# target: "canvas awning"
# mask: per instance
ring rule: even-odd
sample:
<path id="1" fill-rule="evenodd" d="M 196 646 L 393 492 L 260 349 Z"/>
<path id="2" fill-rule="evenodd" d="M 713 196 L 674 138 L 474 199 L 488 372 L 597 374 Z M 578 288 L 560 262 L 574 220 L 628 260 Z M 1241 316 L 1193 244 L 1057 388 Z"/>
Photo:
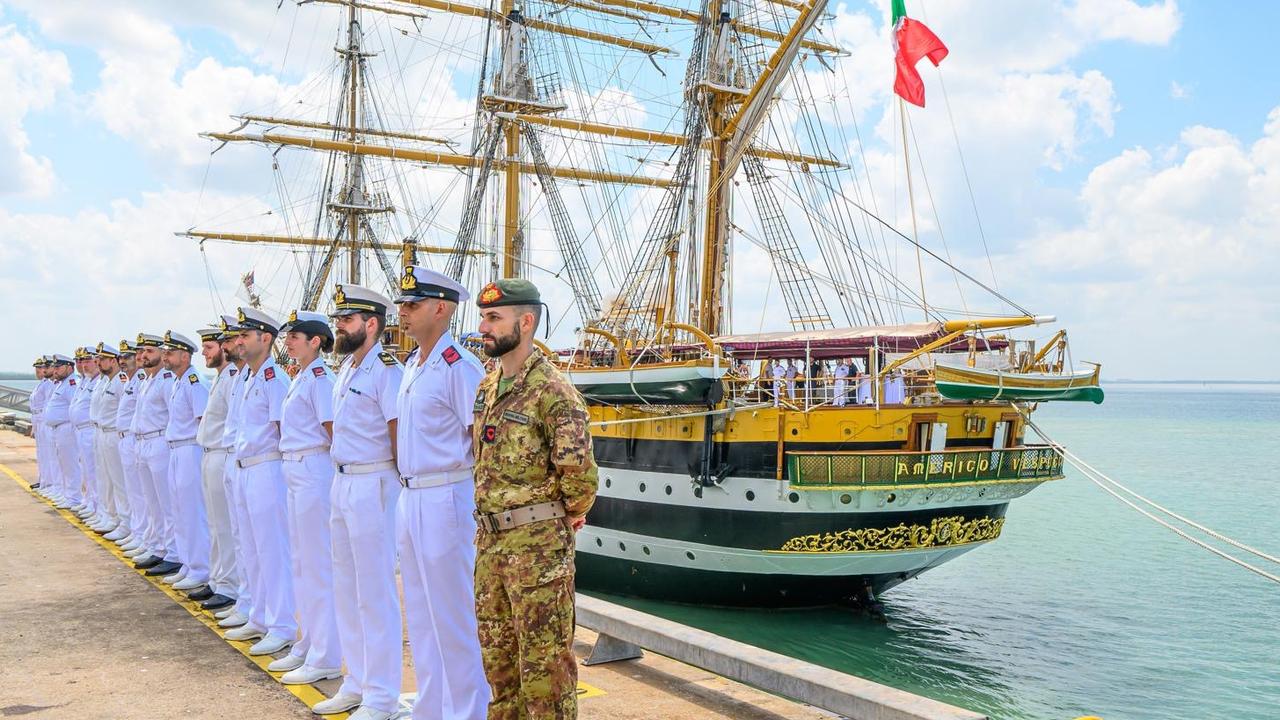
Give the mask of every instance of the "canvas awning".
<path id="1" fill-rule="evenodd" d="M 742 359 L 793 358 L 809 357 L 823 359 L 861 355 L 874 347 L 886 352 L 911 352 L 948 334 L 941 322 L 865 326 L 803 331 L 790 331 L 726 335 L 715 338 L 717 344 Z M 935 352 L 964 350 L 968 349 L 968 340 L 962 337 Z M 1004 341 L 987 342 L 979 340 L 979 349 L 1001 349 L 1007 346 Z"/>

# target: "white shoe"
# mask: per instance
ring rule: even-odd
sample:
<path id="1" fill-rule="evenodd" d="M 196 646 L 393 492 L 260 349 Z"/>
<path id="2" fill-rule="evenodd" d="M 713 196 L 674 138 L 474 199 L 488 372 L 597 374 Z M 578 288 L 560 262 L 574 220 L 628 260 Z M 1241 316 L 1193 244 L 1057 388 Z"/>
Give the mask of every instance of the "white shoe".
<path id="1" fill-rule="evenodd" d="M 255 625 L 248 624 L 247 622 L 229 631 L 225 634 L 226 639 L 236 641 L 258 640 L 266 634 L 266 630 Z"/>
<path id="2" fill-rule="evenodd" d="M 55 507 L 59 509 L 68 510 L 71 508 L 70 501 L 64 498 L 59 498 L 55 503 Z"/>
<path id="3" fill-rule="evenodd" d="M 136 546 L 125 550 L 124 554 L 127 558 L 135 560 L 139 559 L 144 555 L 148 554 L 145 547 L 140 544 Z"/>
<path id="4" fill-rule="evenodd" d="M 238 612 L 234 612 L 218 622 L 218 626 L 224 628 L 239 628 L 247 624 L 248 618 Z"/>
<path id="5" fill-rule="evenodd" d="M 104 535 L 104 539 L 114 542 L 116 542 L 126 537 L 128 532 L 127 529 L 122 526 L 117 526 Z"/>
<path id="6" fill-rule="evenodd" d="M 389 712 L 377 710 L 369 707 L 362 706 L 349 716 L 348 720 L 388 720 L 395 716 L 396 712 Z"/>
<path id="7" fill-rule="evenodd" d="M 132 560 L 136 563 L 143 562 L 152 558 L 155 557 L 150 553 L 144 550 L 144 551 L 136 555 L 132 556 Z"/>
<path id="8" fill-rule="evenodd" d="M 162 578 L 163 582 L 170 585 L 173 585 L 184 579 L 183 571 L 180 570 Z"/>
<path id="9" fill-rule="evenodd" d="M 250 656 L 272 655 L 285 649 L 293 645 L 294 641 L 292 638 L 286 638 L 280 635 L 268 634 L 252 646 L 248 651 Z"/>
<path id="10" fill-rule="evenodd" d="M 339 694 L 327 700 L 319 702 L 311 708 L 313 713 L 323 715 L 336 714 L 348 711 L 360 705 L 362 701 L 362 696 L 358 694 L 348 693 L 339 693 Z"/>
<path id="11" fill-rule="evenodd" d="M 112 541 L 119 547 L 123 549 L 123 548 L 133 543 L 134 538 L 131 530 L 124 528 L 122 532 L 126 533 L 117 538 Z"/>
<path id="12" fill-rule="evenodd" d="M 303 665 L 286 673 L 281 678 L 282 683 L 288 685 L 297 685 L 312 684 L 323 680 L 341 678 L 341 668 L 316 668 L 307 665 Z"/>
<path id="13" fill-rule="evenodd" d="M 267 666 L 267 670 L 271 672 L 283 672 L 288 673 L 304 666 L 305 658 L 291 653 L 282 658 L 276 659 Z"/>
<path id="14" fill-rule="evenodd" d="M 222 620 L 227 618 L 234 614 L 238 614 L 238 612 L 234 605 L 224 608 L 214 613 L 214 617 L 219 620 Z"/>
<path id="15" fill-rule="evenodd" d="M 190 577 L 186 577 L 173 584 L 173 589 L 184 591 L 193 590 L 207 584 L 207 581 L 200 581 Z"/>

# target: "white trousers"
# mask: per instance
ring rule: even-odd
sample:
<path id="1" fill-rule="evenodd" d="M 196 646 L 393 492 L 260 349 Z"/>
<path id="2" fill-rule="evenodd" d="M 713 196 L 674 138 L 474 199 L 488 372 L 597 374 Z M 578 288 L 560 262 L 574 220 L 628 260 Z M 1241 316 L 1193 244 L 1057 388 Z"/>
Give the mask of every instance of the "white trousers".
<path id="1" fill-rule="evenodd" d="M 118 432 L 111 430 L 99 429 L 96 440 L 96 448 L 99 459 L 99 480 L 100 494 L 103 498 L 103 511 L 118 525 L 129 527 L 129 504 L 124 485 L 124 474 L 120 450 L 120 438 Z"/>
<path id="2" fill-rule="evenodd" d="M 169 472 L 171 493 L 170 502 L 170 516 L 179 553 L 185 566 L 185 578 L 206 583 L 209 577 L 209 567 L 210 541 L 206 514 L 201 466 L 202 449 L 197 443 L 170 449 Z"/>
<path id="3" fill-rule="evenodd" d="M 144 537 L 147 526 L 146 502 L 139 468 L 138 467 L 137 438 L 130 432 L 125 432 L 124 437 L 120 438 L 118 447 L 123 475 L 124 488 L 128 506 L 128 525 L 134 537 L 140 539 Z"/>
<path id="4" fill-rule="evenodd" d="M 63 498 L 74 503 L 79 503 L 81 499 L 80 483 L 79 451 L 74 426 L 69 422 L 65 422 L 51 429 L 59 468 L 59 490 Z"/>
<path id="5" fill-rule="evenodd" d="M 234 544 L 236 564 L 238 569 L 238 582 L 235 595 L 237 611 L 248 619 L 254 615 L 255 600 L 252 590 L 258 573 L 256 558 L 250 550 L 248 531 L 248 510 L 244 500 L 243 472 L 238 466 L 233 456 L 229 453 L 227 459 L 225 478 L 228 503 L 228 517 L 231 526 Z"/>
<path id="6" fill-rule="evenodd" d="M 332 512 L 331 519 L 335 605 L 340 641 L 348 672 L 342 690 L 362 695 L 364 705 L 383 712 L 396 712 L 401 683 L 403 650 L 401 615 L 395 573 L 395 525 L 396 503 L 401 487 L 395 471 L 383 471 L 376 473 L 349 475 L 335 472 L 331 498 Z"/>
<path id="7" fill-rule="evenodd" d="M 49 496 L 58 488 L 56 451 L 51 432 L 47 424 L 42 420 L 34 420 L 33 423 L 37 457 L 37 478 L 40 485 L 39 491 L 42 495 Z"/>
<path id="8" fill-rule="evenodd" d="M 141 479 L 147 508 L 147 519 L 148 531 L 144 538 L 144 544 L 150 554 L 163 557 L 164 561 L 181 562 L 173 533 L 169 509 L 171 507 L 169 473 L 169 460 L 170 450 L 166 441 L 163 436 L 140 440 L 137 445 L 139 475 Z"/>
<path id="9" fill-rule="evenodd" d="M 847 381 L 843 379 L 837 379 L 834 384 L 835 394 L 835 399 L 834 404 L 841 407 L 847 405 Z"/>
<path id="10" fill-rule="evenodd" d="M 417 681 L 417 696 L 412 717 L 416 720 L 484 720 L 491 693 L 482 665 L 475 608 L 474 581 L 475 548 L 474 483 L 470 480 L 437 487 L 402 490 L 397 510 L 397 534 L 408 632 Z"/>
<path id="11" fill-rule="evenodd" d="M 201 461 L 202 488 L 205 506 L 209 540 L 209 587 L 213 592 L 229 597 L 236 597 L 238 578 L 234 540 L 229 512 L 227 485 L 225 481 L 227 450 L 223 449 L 204 450 Z"/>
<path id="12" fill-rule="evenodd" d="M 242 469 L 243 501 L 247 509 L 247 527 L 242 527 L 242 540 L 247 542 L 246 553 L 252 553 L 257 571 L 251 579 L 254 604 L 249 621 L 275 635 L 294 640 L 298 630 L 295 618 L 288 531 L 287 495 L 280 461 L 273 460 Z"/>
<path id="13" fill-rule="evenodd" d="M 293 589 L 301 635 L 290 653 L 304 659 L 306 665 L 319 668 L 336 668 L 341 666 L 342 658 L 335 612 L 330 521 L 331 509 L 330 502 L 333 468 L 329 452 L 321 452 L 293 461 L 285 460 L 282 465 L 287 487 L 289 540 L 291 551 Z"/>
<path id="14" fill-rule="evenodd" d="M 94 446 L 94 441 L 97 431 L 95 427 L 91 426 L 75 430 L 80 467 L 81 496 L 85 504 L 95 513 L 100 512 L 97 482 L 97 467 Z"/>

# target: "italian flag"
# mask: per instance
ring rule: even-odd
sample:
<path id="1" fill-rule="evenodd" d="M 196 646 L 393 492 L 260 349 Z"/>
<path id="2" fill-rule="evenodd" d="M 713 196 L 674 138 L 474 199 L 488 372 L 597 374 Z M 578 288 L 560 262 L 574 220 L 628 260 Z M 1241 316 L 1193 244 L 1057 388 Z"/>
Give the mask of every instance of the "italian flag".
<path id="1" fill-rule="evenodd" d="M 916 69 L 916 63 L 925 56 L 936 66 L 947 56 L 948 50 L 939 38 L 924 24 L 906 16 L 904 0 L 892 0 L 893 37 L 896 59 L 896 77 L 894 87 L 895 93 L 908 102 L 922 107 L 926 104 L 923 81 Z"/>

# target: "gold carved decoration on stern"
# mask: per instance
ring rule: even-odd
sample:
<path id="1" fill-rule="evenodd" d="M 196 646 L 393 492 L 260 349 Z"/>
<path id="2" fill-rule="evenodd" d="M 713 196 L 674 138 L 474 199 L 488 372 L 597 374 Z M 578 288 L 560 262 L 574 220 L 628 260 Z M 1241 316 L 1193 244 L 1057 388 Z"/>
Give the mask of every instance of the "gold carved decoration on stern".
<path id="1" fill-rule="evenodd" d="M 837 532 L 800 536 L 789 540 L 779 549 L 783 552 L 811 552 L 815 553 L 838 552 L 891 551 L 951 546 L 996 539 L 1000 534 L 1005 519 L 983 517 L 966 520 L 960 516 L 934 518 L 929 526 L 901 523 L 893 527 L 850 529 Z"/>

